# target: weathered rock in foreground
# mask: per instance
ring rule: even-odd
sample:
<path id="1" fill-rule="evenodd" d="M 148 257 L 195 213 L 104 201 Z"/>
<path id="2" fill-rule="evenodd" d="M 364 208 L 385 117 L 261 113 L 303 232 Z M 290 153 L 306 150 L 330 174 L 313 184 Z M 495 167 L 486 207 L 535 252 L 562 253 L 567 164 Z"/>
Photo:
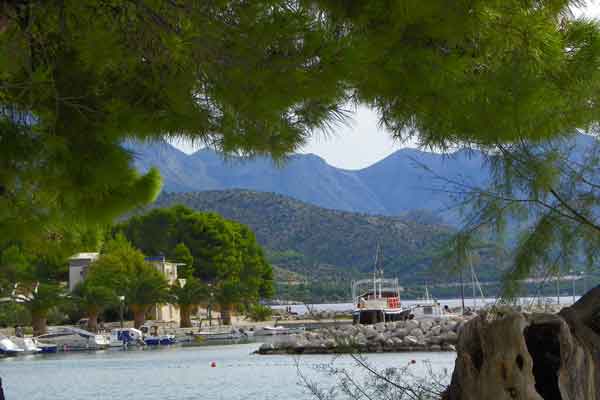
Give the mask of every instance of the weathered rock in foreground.
<path id="1" fill-rule="evenodd" d="M 600 400 L 600 286 L 588 293 L 572 306 L 564 309 L 558 314 L 530 314 L 498 310 L 480 315 L 462 326 L 459 333 L 456 364 L 451 383 L 443 398 L 447 400 L 478 400 L 483 399 L 506 400 Z"/>
<path id="2" fill-rule="evenodd" d="M 458 336 L 457 332 L 463 320 L 461 317 L 454 319 L 437 319 L 418 322 L 413 320 L 409 321 L 382 323 L 368 326 L 360 325 L 350 325 L 331 328 L 326 328 L 282 338 L 280 342 L 263 344 L 257 352 L 261 354 L 321 354 L 359 352 L 363 353 L 370 352 L 438 351 L 454 351 Z"/>

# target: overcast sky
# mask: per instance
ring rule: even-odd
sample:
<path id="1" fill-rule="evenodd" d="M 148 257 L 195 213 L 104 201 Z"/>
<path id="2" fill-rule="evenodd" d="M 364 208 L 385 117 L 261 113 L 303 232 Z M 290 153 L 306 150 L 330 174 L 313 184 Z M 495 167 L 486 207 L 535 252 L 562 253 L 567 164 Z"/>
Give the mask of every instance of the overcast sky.
<path id="1" fill-rule="evenodd" d="M 394 141 L 387 132 L 378 127 L 378 118 L 376 113 L 366 107 L 359 107 L 348 126 L 338 126 L 332 134 L 325 135 L 316 131 L 311 140 L 300 152 L 305 153 L 313 153 L 322 157 L 330 164 L 339 168 L 352 169 L 360 169 L 368 166 L 382 159 L 402 147 L 415 147 L 410 143 L 401 144 Z M 589 0 L 586 9 L 577 12 L 585 13 L 589 18 L 600 18 L 600 0 Z M 194 150 L 186 143 L 174 143 L 178 148 L 189 153 Z"/>

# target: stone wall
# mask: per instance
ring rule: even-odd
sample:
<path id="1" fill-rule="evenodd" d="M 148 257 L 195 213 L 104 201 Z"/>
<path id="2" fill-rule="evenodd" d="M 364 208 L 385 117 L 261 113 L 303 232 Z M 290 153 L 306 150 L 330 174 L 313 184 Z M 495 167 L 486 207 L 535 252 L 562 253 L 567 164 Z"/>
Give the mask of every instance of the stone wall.
<path id="1" fill-rule="evenodd" d="M 435 351 L 454 351 L 458 336 L 457 333 L 460 326 L 466 319 L 460 317 L 440 319 L 430 319 L 418 321 L 414 320 L 384 323 L 372 325 L 348 325 L 321 329 L 288 336 L 274 343 L 265 343 L 258 350 L 258 354 L 297 354 L 308 353 L 312 354 L 327 353 L 368 352 Z"/>

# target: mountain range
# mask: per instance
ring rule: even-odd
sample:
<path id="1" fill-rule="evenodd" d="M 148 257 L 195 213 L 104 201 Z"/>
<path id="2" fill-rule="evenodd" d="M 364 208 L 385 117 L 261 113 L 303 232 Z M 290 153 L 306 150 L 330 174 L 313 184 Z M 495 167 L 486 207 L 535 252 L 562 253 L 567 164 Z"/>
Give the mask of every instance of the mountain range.
<path id="1" fill-rule="evenodd" d="M 489 174 L 483 163 L 483 158 L 480 153 L 461 150 L 449 156 L 412 149 L 401 149 L 375 164 L 360 170 L 345 170 L 327 164 L 325 160 L 313 154 L 294 154 L 280 165 L 265 157 L 248 158 L 234 157 L 225 158 L 212 149 L 202 149 L 192 154 L 186 154 L 166 142 L 138 143 L 127 146 L 134 156 L 136 167 L 143 172 L 153 166 L 157 167 L 163 176 L 165 192 L 192 192 L 212 190 L 241 189 L 282 194 L 324 208 L 378 215 L 397 216 L 407 214 L 422 218 L 428 215 L 443 216 L 450 222 L 455 222 L 457 218 L 456 211 L 444 211 L 453 204 L 452 196 L 437 190 L 439 184 L 434 177 L 435 174 L 470 180 L 478 183 L 485 182 Z"/>
<path id="2" fill-rule="evenodd" d="M 212 190 L 243 189 L 281 194 L 324 208 L 378 215 L 396 216 L 403 215 L 420 219 L 433 219 L 455 225 L 460 222 L 460 211 L 455 208 L 456 200 L 450 192 L 443 190 L 448 186 L 440 177 L 468 182 L 473 185 L 483 185 L 489 180 L 490 170 L 481 153 L 477 151 L 459 150 L 450 155 L 427 152 L 408 148 L 400 149 L 382 160 L 366 168 L 358 170 L 347 170 L 334 167 L 318 156 L 311 154 L 294 154 L 279 165 L 266 157 L 245 158 L 232 156 L 226 158 L 216 151 L 206 148 L 189 155 L 163 141 L 159 142 L 128 144 L 128 149 L 133 153 L 136 167 L 142 172 L 155 165 L 163 175 L 165 192 L 191 192 Z M 596 139 L 580 133 L 573 141 L 579 150 L 575 154 L 580 154 Z"/>

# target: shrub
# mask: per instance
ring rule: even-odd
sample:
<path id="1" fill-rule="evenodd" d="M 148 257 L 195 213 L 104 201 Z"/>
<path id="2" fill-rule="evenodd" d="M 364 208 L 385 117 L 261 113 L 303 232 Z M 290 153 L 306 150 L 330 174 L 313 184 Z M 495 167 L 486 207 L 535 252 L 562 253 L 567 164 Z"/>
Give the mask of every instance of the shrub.
<path id="1" fill-rule="evenodd" d="M 273 313 L 272 309 L 266 305 L 257 304 L 249 307 L 247 312 L 247 316 L 254 321 L 264 321 L 270 319 Z"/>

